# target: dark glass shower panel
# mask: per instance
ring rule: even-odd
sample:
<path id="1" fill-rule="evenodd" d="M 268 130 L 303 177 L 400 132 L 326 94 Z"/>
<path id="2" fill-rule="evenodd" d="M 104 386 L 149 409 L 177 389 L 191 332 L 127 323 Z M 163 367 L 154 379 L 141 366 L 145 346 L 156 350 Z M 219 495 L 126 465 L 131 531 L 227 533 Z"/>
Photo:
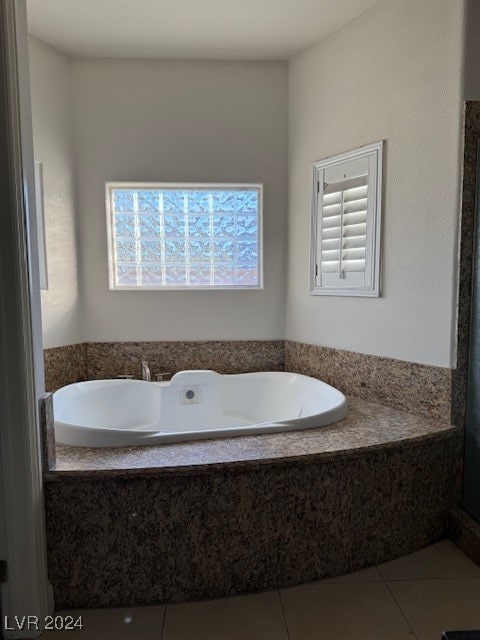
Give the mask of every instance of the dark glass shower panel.
<path id="1" fill-rule="evenodd" d="M 480 212 L 479 208 L 480 200 L 480 147 L 477 147 L 477 173 L 475 227 L 473 269 L 471 328 L 469 370 L 465 448 L 464 487 L 463 492 L 464 508 L 480 523 Z"/>

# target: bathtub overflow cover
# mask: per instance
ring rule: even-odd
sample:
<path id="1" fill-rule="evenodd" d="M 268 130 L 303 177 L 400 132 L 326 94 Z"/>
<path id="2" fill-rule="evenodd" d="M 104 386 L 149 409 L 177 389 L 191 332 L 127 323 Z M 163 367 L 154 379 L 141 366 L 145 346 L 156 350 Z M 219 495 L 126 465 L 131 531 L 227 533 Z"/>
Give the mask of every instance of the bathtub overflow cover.
<path id="1" fill-rule="evenodd" d="M 193 399 L 195 396 L 195 392 L 193 390 L 189 390 L 185 392 L 185 397 L 189 400 Z"/>

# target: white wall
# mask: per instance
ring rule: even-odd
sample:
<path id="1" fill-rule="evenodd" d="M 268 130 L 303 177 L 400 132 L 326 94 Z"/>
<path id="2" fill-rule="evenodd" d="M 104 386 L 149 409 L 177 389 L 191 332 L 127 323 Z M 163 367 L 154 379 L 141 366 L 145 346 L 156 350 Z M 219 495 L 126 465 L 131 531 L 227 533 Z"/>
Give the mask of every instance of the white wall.
<path id="1" fill-rule="evenodd" d="M 454 332 L 462 74 L 462 0 L 386 0 L 290 62 L 289 121 L 289 203 L 288 260 L 286 223 L 288 71 L 286 63 L 249 62 L 137 61 L 81 59 L 71 60 L 31 38 L 32 87 L 36 156 L 45 162 L 50 291 L 42 294 L 45 346 L 85 340 L 237 339 L 285 337 L 285 309 L 287 338 L 339 348 L 443 366 L 454 366 Z M 105 180 L 265 182 L 265 292 L 109 292 L 108 285 L 104 197 Z M 380 139 L 387 140 L 383 232 L 383 296 L 379 299 L 316 297 L 308 295 L 311 165 L 315 160 Z M 83 265 L 80 278 L 85 291 L 80 315 L 73 198 L 73 154 L 71 134 L 69 72 L 72 80 L 76 171 Z M 478 73 L 466 81 L 465 96 L 475 98 Z M 284 295 L 288 262 L 288 294 Z"/>
<path id="2" fill-rule="evenodd" d="M 459 175 L 462 43 L 462 2 L 449 0 L 385 0 L 292 61 L 290 67 L 289 210 L 289 264 L 286 332 L 289 339 L 423 363 L 448 367 L 454 364 L 453 346 L 456 282 L 456 241 L 459 212 Z M 386 139 L 385 190 L 383 221 L 383 296 L 378 299 L 316 297 L 308 294 L 311 165 L 315 160 L 382 139 Z"/>
<path id="3" fill-rule="evenodd" d="M 287 63 L 241 62 L 194 62 L 138 61 L 76 59 L 72 62 L 77 179 L 83 250 L 83 278 L 85 293 L 85 340 L 243 339 L 284 338 L 286 224 L 288 69 Z M 264 182 L 264 239 L 265 291 L 112 292 L 108 290 L 107 247 L 105 220 L 104 183 L 109 180 L 128 181 Z"/>
<path id="4" fill-rule="evenodd" d="M 43 162 L 44 184 L 44 208 L 49 290 L 41 292 L 43 335 L 45 348 L 82 341 L 80 298 L 77 261 L 78 253 L 78 236 L 76 232 L 74 197 L 74 176 L 73 131 L 70 74 L 70 62 L 68 58 L 42 42 L 30 36 L 29 41 L 32 111 L 35 161 Z"/>

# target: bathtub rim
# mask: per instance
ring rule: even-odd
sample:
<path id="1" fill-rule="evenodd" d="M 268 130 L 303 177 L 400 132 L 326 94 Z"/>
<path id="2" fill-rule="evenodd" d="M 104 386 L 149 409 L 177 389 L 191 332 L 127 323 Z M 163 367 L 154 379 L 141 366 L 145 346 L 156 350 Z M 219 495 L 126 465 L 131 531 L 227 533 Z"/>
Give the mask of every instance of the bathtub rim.
<path id="1" fill-rule="evenodd" d="M 152 387 L 167 387 L 178 374 L 213 373 L 221 378 L 230 379 L 239 378 L 278 379 L 289 380 L 294 386 L 297 380 L 301 386 L 324 388 L 328 394 L 338 397 L 338 404 L 319 413 L 298 418 L 288 418 L 284 420 L 268 420 L 237 427 L 224 427 L 220 429 L 208 429 L 174 432 L 147 429 L 140 431 L 110 427 L 101 427 L 75 424 L 74 422 L 54 419 L 54 427 L 59 426 L 61 430 L 69 429 L 82 435 L 101 435 L 128 439 L 129 434 L 136 433 L 141 442 L 135 444 L 87 445 L 75 445 L 59 442 L 61 444 L 85 448 L 116 448 L 158 446 L 208 440 L 226 439 L 314 429 L 326 427 L 341 421 L 346 417 L 348 409 L 347 399 L 343 392 L 322 380 L 294 372 L 265 371 L 230 374 L 222 374 L 209 370 L 187 370 L 176 373 L 169 382 L 159 382 L 138 380 L 112 379 L 91 380 L 72 383 L 60 388 L 51 395 L 54 403 L 56 394 L 78 387 L 86 388 L 103 383 L 113 383 L 117 386 L 131 385 L 140 387 L 146 384 Z M 159 442 L 147 442 L 151 439 L 160 438 Z M 256 433 L 249 433 L 255 429 L 261 429 Z M 302 426 L 295 426 L 298 420 Z M 223 432 L 216 435 L 216 431 Z M 141 423 L 148 425 L 153 423 Z"/>

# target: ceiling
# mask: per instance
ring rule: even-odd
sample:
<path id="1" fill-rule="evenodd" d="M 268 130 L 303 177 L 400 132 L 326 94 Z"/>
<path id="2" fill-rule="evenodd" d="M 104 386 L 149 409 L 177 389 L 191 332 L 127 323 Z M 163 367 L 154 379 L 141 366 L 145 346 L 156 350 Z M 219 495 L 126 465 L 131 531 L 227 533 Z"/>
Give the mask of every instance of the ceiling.
<path id="1" fill-rule="evenodd" d="M 375 4 L 376 0 L 58 0 L 27 0 L 29 27 L 30 34 L 73 56 L 88 57 L 158 58 L 179 59 L 288 59 L 314 42 L 321 39 Z"/>

